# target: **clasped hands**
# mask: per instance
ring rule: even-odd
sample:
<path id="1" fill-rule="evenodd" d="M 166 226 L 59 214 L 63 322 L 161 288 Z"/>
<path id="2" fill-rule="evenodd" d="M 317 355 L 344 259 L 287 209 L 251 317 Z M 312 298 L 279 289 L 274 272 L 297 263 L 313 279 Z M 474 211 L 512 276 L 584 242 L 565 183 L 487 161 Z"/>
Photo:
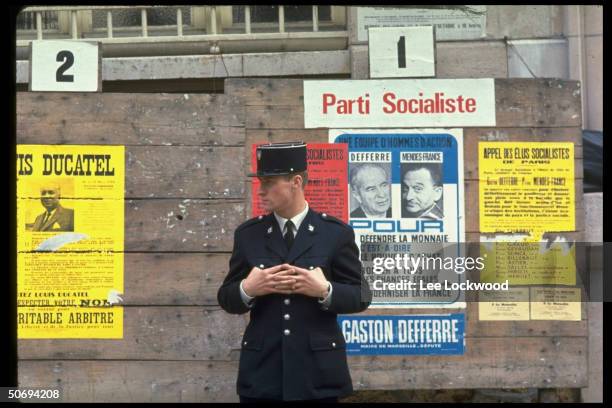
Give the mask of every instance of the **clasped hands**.
<path id="1" fill-rule="evenodd" d="M 248 296 L 253 297 L 276 293 L 281 294 L 300 294 L 312 297 L 325 298 L 328 294 L 328 282 L 322 271 L 319 267 L 309 270 L 285 263 L 283 264 L 264 269 L 256 267 L 252 268 L 247 277 L 242 283 L 242 287 Z"/>

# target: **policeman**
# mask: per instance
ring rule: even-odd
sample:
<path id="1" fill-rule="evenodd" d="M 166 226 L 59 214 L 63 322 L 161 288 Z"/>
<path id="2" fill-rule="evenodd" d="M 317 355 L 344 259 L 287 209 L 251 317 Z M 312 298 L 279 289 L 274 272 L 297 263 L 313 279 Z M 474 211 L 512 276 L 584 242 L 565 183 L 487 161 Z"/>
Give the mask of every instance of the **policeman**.
<path id="1" fill-rule="evenodd" d="M 352 383 L 347 363 L 345 341 L 337 322 L 337 314 L 357 313 L 366 309 L 372 300 L 368 284 L 363 277 L 359 254 L 352 228 L 340 220 L 325 213 L 319 213 L 310 208 L 304 197 L 304 187 L 307 181 L 306 143 L 300 142 L 264 144 L 256 149 L 257 173 L 248 175 L 258 177 L 261 183 L 258 195 L 268 215 L 256 217 L 240 225 L 235 231 L 233 252 L 229 262 L 229 272 L 218 292 L 218 302 L 223 309 L 232 314 L 243 314 L 250 310 L 250 321 L 243 335 L 236 389 L 241 402 L 312 400 L 332 403 L 352 392 Z"/>

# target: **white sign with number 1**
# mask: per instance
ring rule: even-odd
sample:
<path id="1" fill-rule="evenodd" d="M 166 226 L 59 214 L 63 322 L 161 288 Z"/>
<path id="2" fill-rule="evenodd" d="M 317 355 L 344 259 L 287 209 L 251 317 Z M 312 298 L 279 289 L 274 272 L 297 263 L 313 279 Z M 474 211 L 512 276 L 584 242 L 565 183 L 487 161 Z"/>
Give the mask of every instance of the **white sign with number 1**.
<path id="1" fill-rule="evenodd" d="M 101 90 L 99 42 L 95 42 L 42 40 L 37 40 L 31 42 L 30 63 L 30 91 L 88 92 L 96 92 Z"/>
<path id="2" fill-rule="evenodd" d="M 435 48 L 434 31 L 432 26 L 420 26 L 416 27 L 395 27 L 369 28 L 369 61 L 371 78 L 416 77 L 435 77 Z"/>

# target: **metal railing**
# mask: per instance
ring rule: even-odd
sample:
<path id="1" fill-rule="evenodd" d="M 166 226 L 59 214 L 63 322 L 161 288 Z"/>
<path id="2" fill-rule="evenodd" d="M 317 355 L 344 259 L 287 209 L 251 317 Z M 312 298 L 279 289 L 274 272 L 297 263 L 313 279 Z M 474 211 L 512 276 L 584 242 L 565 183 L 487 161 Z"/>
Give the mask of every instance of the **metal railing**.
<path id="1" fill-rule="evenodd" d="M 229 31 L 235 31 L 238 26 L 244 31 L 236 33 L 223 32 L 219 26 L 219 9 L 223 6 L 210 6 L 192 7 L 191 10 L 198 9 L 198 24 L 193 24 L 193 11 L 191 15 L 191 24 L 184 24 L 182 8 L 191 6 L 176 6 L 176 24 L 160 26 L 153 26 L 148 23 L 148 11 L 162 8 L 168 10 L 169 6 L 43 6 L 25 8 L 23 13 L 34 13 L 36 22 L 34 29 L 22 29 L 17 31 L 17 46 L 26 46 L 33 40 L 69 38 L 75 40 L 94 40 L 109 44 L 120 43 L 157 43 L 182 41 L 239 41 L 277 39 L 321 39 L 333 37 L 349 38 L 346 29 L 346 7 L 335 7 L 335 16 L 342 16 L 336 20 L 322 22 L 319 18 L 319 6 L 312 7 L 312 24 L 285 22 L 285 6 L 278 6 L 278 28 L 273 32 L 261 32 L 261 28 L 267 25 L 254 23 L 251 17 L 252 6 L 244 6 L 244 26 L 232 23 Z M 128 26 L 113 26 L 113 11 L 120 10 L 140 10 L 140 27 Z M 91 22 L 91 11 L 106 11 L 106 27 L 94 28 Z M 58 13 L 59 29 L 43 29 L 43 16 L 49 16 L 50 12 Z M 253 32 L 257 24 L 259 32 Z M 321 30 L 322 25 L 326 27 L 326 31 Z M 31 38 L 34 31 L 36 38 Z M 227 11 L 227 5 L 223 11 Z"/>

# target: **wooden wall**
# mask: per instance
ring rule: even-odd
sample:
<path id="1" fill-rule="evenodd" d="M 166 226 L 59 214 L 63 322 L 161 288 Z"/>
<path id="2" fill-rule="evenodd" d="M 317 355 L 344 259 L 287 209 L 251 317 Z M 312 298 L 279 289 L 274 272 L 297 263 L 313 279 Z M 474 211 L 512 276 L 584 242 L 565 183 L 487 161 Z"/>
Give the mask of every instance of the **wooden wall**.
<path id="1" fill-rule="evenodd" d="M 65 401 L 153 401 L 157 402 L 236 401 L 235 388 L 239 342 L 248 317 L 225 314 L 216 303 L 216 291 L 227 271 L 234 228 L 250 216 L 250 185 L 245 175 L 250 164 L 251 143 L 302 139 L 309 142 L 327 142 L 327 129 L 304 129 L 302 79 L 228 79 L 225 85 L 225 94 L 104 94 L 24 93 L 17 94 L 17 142 L 21 144 L 117 144 L 126 145 L 124 339 L 118 340 L 70 339 L 18 340 L 20 387 L 62 387 Z M 466 312 L 466 353 L 461 356 L 370 356 L 348 357 L 355 389 L 587 387 L 587 317 L 584 308 L 582 321 L 479 322 L 477 303 L 469 303 Z M 497 128 L 464 128 L 467 240 L 479 241 L 477 141 L 570 141 L 576 144 L 576 231 L 568 235 L 580 239 L 583 229 L 580 85 L 575 81 L 496 79 Z M 376 310 L 365 314 L 438 313 L 442 310 Z"/>

